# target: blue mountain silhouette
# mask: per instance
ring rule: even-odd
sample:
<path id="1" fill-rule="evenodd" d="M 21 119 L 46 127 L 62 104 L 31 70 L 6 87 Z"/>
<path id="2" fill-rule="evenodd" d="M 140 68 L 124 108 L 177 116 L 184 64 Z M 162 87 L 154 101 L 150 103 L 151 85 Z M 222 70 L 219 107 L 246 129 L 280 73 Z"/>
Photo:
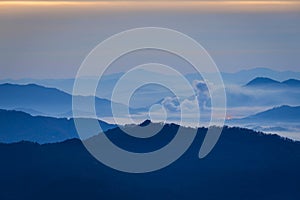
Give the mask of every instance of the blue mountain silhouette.
<path id="1" fill-rule="evenodd" d="M 292 107 L 293 106 L 283 105 L 282 106 L 276 107 L 273 108 L 256 114 L 245 118 L 245 120 L 252 120 L 269 121 L 288 122 L 300 122 L 300 106 Z"/>
<path id="2" fill-rule="evenodd" d="M 28 141 L 41 143 L 49 143 L 62 141 L 73 138 L 78 138 L 77 132 L 74 124 L 73 119 L 59 118 L 46 117 L 40 116 L 32 116 L 26 113 L 18 111 L 0 110 L 0 142 L 11 143 L 9 142 Z M 103 121 L 98 120 L 99 124 L 104 131 L 115 127 L 115 125 L 109 124 Z M 93 119 L 81 119 L 87 121 Z"/>
<path id="3" fill-rule="evenodd" d="M 0 157 L 2 161 L 0 167 L 0 198 L 13 200 L 22 199 L 29 199 L 33 200 L 40 199 L 71 199 L 75 200 L 92 199 L 145 199 L 209 199 L 213 200 L 226 199 L 237 200 L 244 199 L 248 200 L 253 199 L 261 200 L 266 199 L 300 199 L 299 183 L 300 175 L 299 171 L 300 165 L 300 143 L 285 139 L 275 135 L 267 135 L 246 129 L 225 127 L 220 139 L 211 153 L 203 159 L 198 159 L 198 153 L 206 132 L 206 128 L 199 128 L 195 140 L 192 145 L 182 157 L 168 167 L 155 172 L 143 174 L 130 174 L 116 171 L 100 163 L 91 156 L 79 140 L 74 139 L 59 143 L 42 145 L 26 142 L 10 144 L 0 144 Z M 173 138 L 180 126 L 172 124 L 164 125 L 156 138 L 149 138 L 150 141 L 140 140 L 129 136 L 117 128 L 109 130 L 106 134 L 119 142 L 118 145 L 127 150 L 138 151 L 152 150 L 159 147 Z"/>
<path id="4" fill-rule="evenodd" d="M 263 76 L 269 77 L 272 79 L 283 81 L 288 77 L 295 79 L 300 79 L 300 73 L 293 71 L 278 71 L 268 68 L 258 67 L 260 68 L 254 68 L 230 73 L 226 72 L 221 72 L 221 74 L 225 83 L 243 85 L 257 77 L 265 77 Z M 57 88 L 68 93 L 72 92 L 73 85 L 74 83 L 74 79 L 23 79 L 15 80 L 9 79 L 0 80 L 0 83 L 7 83 L 7 82 L 15 84 L 25 84 L 34 83 L 38 85 L 44 86 L 46 87 Z M 116 82 L 124 73 L 117 73 L 115 74 L 106 75 L 102 77 L 103 81 L 102 81 L 106 88 L 111 90 Z M 186 77 L 189 81 L 193 82 L 195 80 L 200 80 L 202 79 L 201 75 L 192 73 L 193 74 L 187 74 Z M 216 74 L 207 73 L 206 76 L 213 78 Z M 102 94 L 101 97 L 106 96 Z M 103 92 L 108 92 L 107 90 Z M 93 77 L 96 78 L 98 77 Z"/>
<path id="5" fill-rule="evenodd" d="M 4 109 L 25 111 L 30 113 L 34 115 L 38 113 L 42 113 L 49 116 L 60 117 L 72 117 L 72 96 L 69 94 L 54 88 L 48 88 L 34 84 L 22 85 L 18 85 L 5 83 L 0 85 L 0 108 Z M 108 116 L 112 116 L 111 105 L 112 102 L 109 100 L 96 97 L 95 100 L 95 104 L 96 112 L 98 117 Z M 85 111 L 85 107 L 90 101 L 90 99 L 94 97 L 90 96 L 74 96 L 79 100 L 81 109 L 76 111 L 81 113 L 85 116 L 92 114 Z M 117 103 L 112 103 L 118 106 L 125 107 L 127 106 Z"/>
<path id="6" fill-rule="evenodd" d="M 257 77 L 249 82 L 244 86 L 248 87 L 252 87 L 271 88 L 276 89 L 287 88 L 300 87 L 300 80 L 293 79 L 289 79 L 281 82 L 268 78 L 264 77 Z"/>

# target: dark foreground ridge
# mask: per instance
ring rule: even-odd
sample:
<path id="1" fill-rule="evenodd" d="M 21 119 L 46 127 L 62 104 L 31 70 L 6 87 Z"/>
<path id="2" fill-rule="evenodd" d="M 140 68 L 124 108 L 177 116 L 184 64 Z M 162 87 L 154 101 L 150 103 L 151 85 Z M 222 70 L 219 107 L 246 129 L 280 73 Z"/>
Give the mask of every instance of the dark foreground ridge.
<path id="1" fill-rule="evenodd" d="M 181 158 L 171 165 L 159 171 L 143 174 L 130 174 L 116 171 L 103 165 L 92 157 L 83 146 L 80 140 L 74 139 L 59 143 L 41 145 L 36 143 L 22 142 L 11 144 L 0 144 L 0 157 L 1 161 L 0 170 L 0 199 L 28 199 L 32 200 L 49 199 L 63 200 L 68 199 L 144 199 L 238 199 L 273 199 L 271 200 L 282 199 L 296 200 L 300 199 L 300 172 L 300 143 L 285 139 L 275 135 L 267 135 L 245 129 L 225 127 L 219 141 L 211 153 L 203 159 L 198 159 L 198 153 L 204 137 L 206 129 L 200 128 L 193 144 Z M 131 138 L 131 136 L 126 135 L 118 128 L 110 130 L 106 133 L 114 142 L 118 142 L 125 149 L 140 151 L 152 150 L 160 147 L 174 136 L 178 125 L 165 125 L 161 132 L 148 141 Z"/>

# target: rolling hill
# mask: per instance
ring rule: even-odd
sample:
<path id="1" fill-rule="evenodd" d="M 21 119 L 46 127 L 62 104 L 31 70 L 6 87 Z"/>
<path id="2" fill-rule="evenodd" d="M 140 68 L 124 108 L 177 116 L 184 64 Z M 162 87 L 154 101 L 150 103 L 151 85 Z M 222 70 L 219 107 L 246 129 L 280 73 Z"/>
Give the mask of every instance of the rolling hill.
<path id="1" fill-rule="evenodd" d="M 0 108 L 10 110 L 16 110 L 29 112 L 29 114 L 36 115 L 37 113 L 55 117 L 72 117 L 72 96 L 69 94 L 54 88 L 48 88 L 34 84 L 22 85 L 18 85 L 5 83 L 0 85 Z M 111 101 L 95 97 L 95 105 L 96 111 L 98 117 L 112 116 L 111 105 Z M 79 107 L 82 109 L 78 110 L 84 117 L 88 117 L 92 114 L 85 111 L 86 107 L 90 101 L 90 99 L 94 97 L 90 96 L 75 96 L 80 103 Z M 126 107 L 125 105 L 114 103 L 116 106 Z"/>
<path id="2" fill-rule="evenodd" d="M 261 88 L 276 89 L 293 88 L 300 88 L 300 80 L 293 79 L 289 79 L 281 82 L 268 78 L 264 77 L 257 77 L 246 84 L 245 87 L 252 87 Z"/>
<path id="3" fill-rule="evenodd" d="M 273 108 L 256 114 L 242 119 L 240 119 L 246 121 L 269 122 L 300 122 L 300 106 L 296 106 L 296 107 L 285 105 L 281 105 L 283 106 L 275 107 Z"/>
<path id="4" fill-rule="evenodd" d="M 300 106 L 290 106 L 285 105 L 281 106 L 278 106 L 249 116 L 244 118 L 227 120 L 226 123 L 231 126 L 235 126 L 249 128 L 253 130 L 267 132 L 275 133 L 285 137 L 299 141 L 300 139 L 300 124 L 299 126 L 300 118 Z"/>
<path id="5" fill-rule="evenodd" d="M 59 118 L 46 117 L 40 116 L 32 116 L 26 113 L 18 111 L 0 110 L 0 142 L 8 143 L 22 141 L 28 141 L 42 143 L 40 144 L 58 142 L 74 138 L 78 138 L 73 119 Z M 107 130 L 116 126 L 102 121 L 98 121 L 103 130 Z M 87 121 L 90 119 L 81 119 Z"/>

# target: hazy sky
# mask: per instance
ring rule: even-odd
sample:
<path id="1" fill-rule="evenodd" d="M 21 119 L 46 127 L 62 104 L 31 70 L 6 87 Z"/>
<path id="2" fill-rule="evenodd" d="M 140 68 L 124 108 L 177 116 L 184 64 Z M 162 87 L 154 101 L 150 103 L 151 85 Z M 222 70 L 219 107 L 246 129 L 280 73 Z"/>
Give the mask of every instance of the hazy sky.
<path id="1" fill-rule="evenodd" d="M 73 77 L 86 55 L 100 42 L 113 34 L 132 28 L 151 26 L 165 27 L 180 31 L 192 37 L 205 47 L 221 70 L 230 72 L 257 67 L 267 67 L 278 70 L 287 70 L 300 71 L 300 1 L 223 1 L 112 1 L 91 2 L 69 1 L 20 1 L 16 2 L 6 1 L 0 1 L 0 78 L 64 78 Z M 134 63 L 135 58 L 131 56 L 125 63 Z M 118 72 L 117 68 L 111 72 Z M 143 59 L 139 55 L 137 59 Z"/>

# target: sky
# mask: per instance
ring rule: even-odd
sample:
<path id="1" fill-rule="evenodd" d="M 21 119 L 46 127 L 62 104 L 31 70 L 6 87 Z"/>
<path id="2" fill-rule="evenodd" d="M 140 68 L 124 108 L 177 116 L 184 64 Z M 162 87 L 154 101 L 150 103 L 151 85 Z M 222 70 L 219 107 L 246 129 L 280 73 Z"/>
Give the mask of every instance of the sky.
<path id="1" fill-rule="evenodd" d="M 201 44 L 209 53 L 221 71 L 231 72 L 258 67 L 266 67 L 276 70 L 285 70 L 300 71 L 300 61 L 299 57 L 300 51 L 300 1 L 222 1 L 174 1 L 111 1 L 0 1 L 0 79 L 43 78 L 70 78 L 75 76 L 77 71 L 87 54 L 99 43 L 112 35 L 129 29 L 149 26 L 170 28 L 186 34 Z M 149 59 L 149 55 L 159 60 L 164 59 L 173 60 L 168 55 L 144 52 L 135 57 L 130 56 L 118 65 L 130 66 Z M 115 73 L 125 70 L 125 68 L 115 66 L 109 73 Z M 188 69 L 184 69 L 186 73 L 192 72 Z M 169 63 L 176 65 L 175 60 Z"/>

